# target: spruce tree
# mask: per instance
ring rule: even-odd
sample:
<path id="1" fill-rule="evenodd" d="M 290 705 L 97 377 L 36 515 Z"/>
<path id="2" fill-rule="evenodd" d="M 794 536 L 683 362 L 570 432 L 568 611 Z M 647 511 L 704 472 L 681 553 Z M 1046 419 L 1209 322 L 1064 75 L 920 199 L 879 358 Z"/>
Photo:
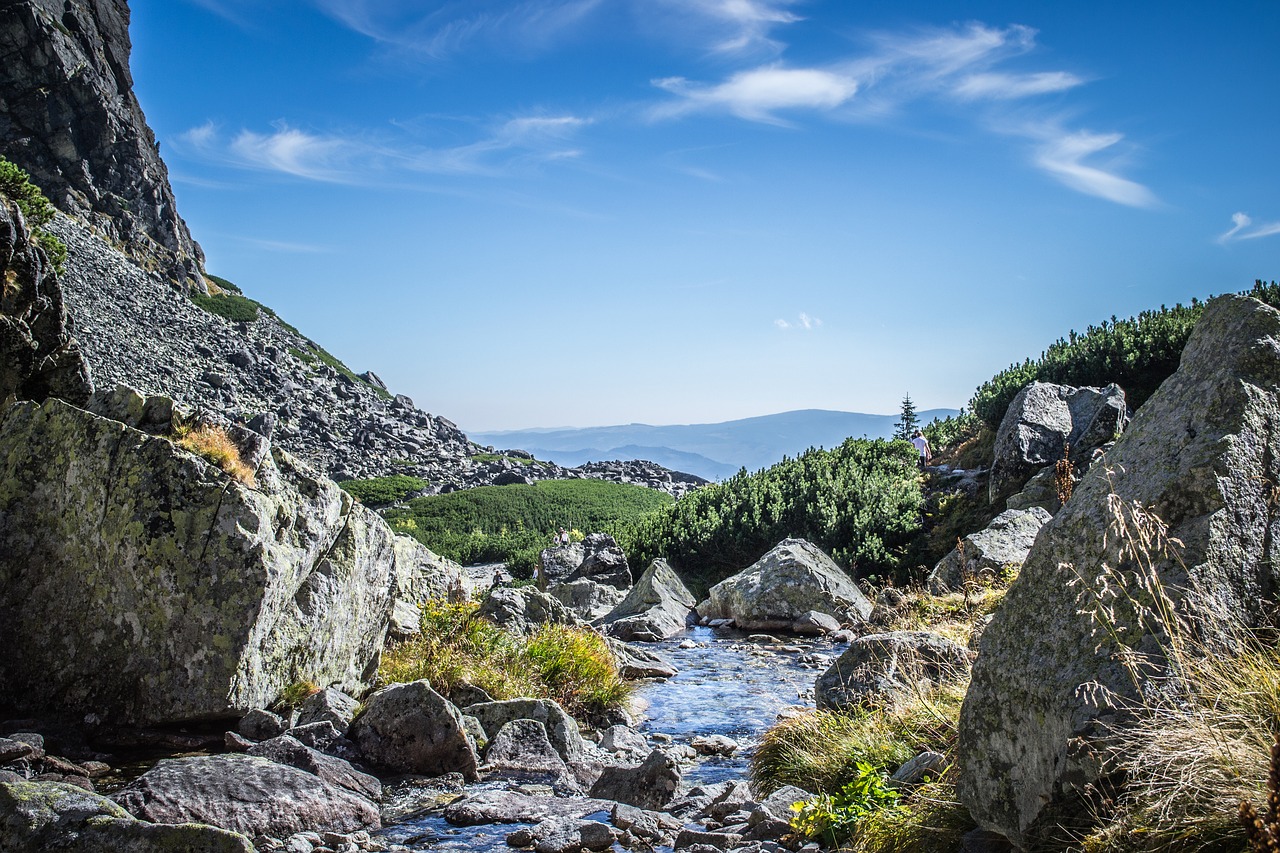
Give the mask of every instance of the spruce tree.
<path id="1" fill-rule="evenodd" d="M 919 426 L 915 406 L 908 393 L 902 401 L 900 419 L 895 425 L 895 430 L 893 435 L 894 439 L 911 440 Z"/>

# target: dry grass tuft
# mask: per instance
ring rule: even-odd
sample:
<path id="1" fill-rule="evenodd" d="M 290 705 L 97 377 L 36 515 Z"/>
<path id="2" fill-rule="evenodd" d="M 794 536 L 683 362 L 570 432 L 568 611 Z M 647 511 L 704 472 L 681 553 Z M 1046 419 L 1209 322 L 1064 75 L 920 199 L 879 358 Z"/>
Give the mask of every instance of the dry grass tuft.
<path id="1" fill-rule="evenodd" d="M 209 424 L 183 425 L 176 430 L 176 444 L 204 458 L 244 485 L 253 488 L 256 484 L 254 470 L 244 463 L 238 447 L 221 426 Z"/>
<path id="2" fill-rule="evenodd" d="M 477 616 L 479 604 L 471 601 L 453 603 L 437 600 L 426 603 L 422 610 L 421 633 L 405 642 L 392 644 L 384 651 L 379 676 L 386 683 L 428 679 L 436 690 L 448 698 L 462 684 L 474 685 L 500 700 L 522 697 L 553 698 L 573 716 L 596 713 L 624 704 L 630 692 L 603 637 L 589 630 L 547 624 L 531 637 L 519 637 Z"/>

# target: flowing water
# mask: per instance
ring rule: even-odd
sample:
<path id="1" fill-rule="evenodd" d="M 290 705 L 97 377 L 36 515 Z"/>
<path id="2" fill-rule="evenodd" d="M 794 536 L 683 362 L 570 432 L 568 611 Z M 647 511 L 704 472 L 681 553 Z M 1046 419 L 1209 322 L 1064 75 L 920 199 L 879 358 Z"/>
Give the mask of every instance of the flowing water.
<path id="1" fill-rule="evenodd" d="M 773 638 L 724 629 L 695 628 L 681 636 L 649 646 L 681 670 L 673 679 L 641 682 L 634 693 L 634 707 L 640 720 L 636 728 L 656 745 L 667 740 L 685 745 L 698 735 L 724 735 L 740 743 L 740 749 L 730 757 L 701 757 L 684 771 L 685 786 L 747 778 L 751 754 L 765 730 L 794 709 L 811 707 L 814 681 L 840 651 L 825 640 L 789 637 Z M 451 827 L 436 808 L 384 830 L 382 836 L 420 850 L 449 851 L 507 851 L 506 835 L 527 824 L 499 824 L 475 827 Z"/>

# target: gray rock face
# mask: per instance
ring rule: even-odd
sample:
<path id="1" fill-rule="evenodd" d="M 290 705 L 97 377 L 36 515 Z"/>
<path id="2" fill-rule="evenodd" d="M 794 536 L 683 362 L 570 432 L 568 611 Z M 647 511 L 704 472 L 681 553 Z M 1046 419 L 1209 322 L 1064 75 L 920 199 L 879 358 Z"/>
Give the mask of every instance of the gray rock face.
<path id="1" fill-rule="evenodd" d="M 578 620 L 564 605 L 549 595 L 533 587 L 502 587 L 492 591 L 479 608 L 477 615 L 515 633 L 528 635 L 536 632 L 540 626 L 548 623 L 570 625 L 577 624 Z"/>
<path id="2" fill-rule="evenodd" d="M 178 214 L 166 168 L 134 93 L 130 69 L 129 6 L 122 0 L 27 0 L 0 6 L 0 54 L 7 58 L 0 66 L 0 149 L 25 170 L 58 208 L 89 221 L 97 231 L 122 246 L 142 266 L 158 270 L 172 282 L 204 290 L 203 255 Z"/>
<path id="3" fill-rule="evenodd" d="M 392 685 L 376 692 L 366 700 L 364 712 L 350 725 L 349 736 L 370 763 L 392 770 L 429 775 L 459 772 L 470 781 L 477 779 L 477 756 L 467 736 L 461 714 L 457 708 L 433 690 L 427 681 Z"/>
<path id="4" fill-rule="evenodd" d="M 532 720 L 541 723 L 545 729 L 550 742 L 564 762 L 579 760 L 583 755 L 584 745 L 576 723 L 554 700 L 528 698 L 480 703 L 467 706 L 464 713 L 477 719 L 491 740 L 509 723 L 515 720 Z"/>
<path id="5" fill-rule="evenodd" d="M 936 595 L 961 590 L 965 573 L 975 578 L 984 572 L 999 573 L 1009 566 L 1017 568 L 1022 565 L 1041 528 L 1052 517 L 1044 508 L 1035 507 L 1025 510 L 1010 509 L 1001 513 L 983 530 L 963 538 L 963 548 L 957 547 L 935 566 L 928 578 L 929 591 Z"/>
<path id="6" fill-rule="evenodd" d="M 569 769 L 549 739 L 547 729 L 542 723 L 531 719 L 515 719 L 502 726 L 492 740 L 485 755 L 485 772 L 493 777 L 543 781 L 553 783 L 569 775 Z"/>
<path id="7" fill-rule="evenodd" d="M 591 621 L 604 616 L 612 611 L 625 595 L 622 591 L 613 586 L 599 583 L 588 578 L 580 578 L 574 581 L 553 584 L 547 588 L 547 593 L 563 604 L 576 616 L 585 621 Z"/>
<path id="8" fill-rule="evenodd" d="M 870 703 L 892 701 L 902 695 L 915 695 L 923 687 L 963 678 L 969 671 L 973 656 L 965 647 L 932 633 L 921 631 L 900 631 L 866 636 L 854 640 L 835 662 L 818 679 L 815 686 L 815 701 L 819 709 L 844 710 Z"/>
<path id="9" fill-rule="evenodd" d="M 232 716 L 270 705 L 287 685 L 305 679 L 358 692 L 367 688 L 377 666 L 391 606 L 392 534 L 380 518 L 356 504 L 330 481 L 314 478 L 280 450 L 264 455 L 252 489 L 171 442 L 51 399 L 44 404 L 16 403 L 0 423 L 0 640 L 10 652 L 0 660 L 0 682 L 18 709 L 94 712 L 117 722 L 138 723 Z"/>
<path id="10" fill-rule="evenodd" d="M 265 759 L 241 755 L 218 755 L 163 760 L 112 797 L 133 816 L 156 823 L 178 824 L 191 822 L 211 824 L 250 836 L 262 835 L 283 838 L 302 830 L 348 832 L 381 828 L 379 810 L 371 801 L 328 783 L 315 774 Z"/>
<path id="11" fill-rule="evenodd" d="M 360 704 L 353 698 L 340 691 L 328 687 L 306 698 L 298 709 L 297 727 L 320 722 L 331 722 L 339 732 L 345 732 L 351 724 Z"/>
<path id="12" fill-rule="evenodd" d="M 42 853 L 55 850 L 67 853 L 167 853 L 178 850 L 188 853 L 253 853 L 254 847 L 246 836 L 211 826 L 188 823 L 176 826 L 149 823 L 137 820 L 114 801 L 73 786 L 50 782 L 0 781 L 0 849 L 8 853 Z"/>
<path id="13" fill-rule="evenodd" d="M 447 806 L 444 812 L 445 819 L 454 826 L 472 826 L 496 823 L 537 823 L 552 817 L 571 817 L 581 819 L 596 813 L 609 810 L 613 804 L 599 799 L 538 796 L 507 790 L 480 789 Z"/>
<path id="14" fill-rule="evenodd" d="M 872 605 L 848 576 L 822 551 L 807 541 L 799 539 L 786 539 L 752 566 L 712 587 L 707 600 L 697 606 L 698 615 L 707 619 L 730 619 L 743 629 L 786 629 L 807 611 L 813 610 L 852 621 L 865 619 L 871 613 Z"/>
<path id="15" fill-rule="evenodd" d="M 696 599 L 665 560 L 655 560 L 643 574 L 621 603 L 606 615 L 600 623 L 609 635 L 627 641 L 642 641 L 655 642 L 678 634 L 686 629 L 686 622 L 696 604 Z"/>
<path id="16" fill-rule="evenodd" d="M 581 541 L 562 546 L 558 545 L 543 550 L 540 555 L 540 560 L 543 577 L 552 582 L 566 580 L 574 573 L 585 557 L 585 552 Z"/>
<path id="17" fill-rule="evenodd" d="M 583 560 L 568 578 L 569 581 L 584 578 L 622 590 L 632 587 L 633 580 L 627 559 L 625 555 L 612 537 L 601 533 L 591 533 L 586 536 L 582 543 L 584 554 Z"/>
<path id="18" fill-rule="evenodd" d="M 1052 465 L 1063 457 L 1064 444 L 1070 444 L 1072 462 L 1089 459 L 1093 449 L 1110 441 L 1126 427 L 1127 410 L 1123 391 L 1115 384 L 1102 388 L 1076 387 L 1034 382 L 1021 390 L 1012 402 L 998 429 L 989 484 L 990 503 L 997 504 L 1020 490 L 1030 477 L 1046 465 Z"/>
<path id="19" fill-rule="evenodd" d="M 1087 613 L 1096 600 L 1076 574 L 1092 581 L 1105 565 L 1129 576 L 1112 584 L 1139 594 L 1132 562 L 1122 556 L 1112 520 L 1117 507 L 1148 506 L 1183 544 L 1180 561 L 1156 556 L 1156 572 L 1190 629 L 1219 651 L 1231 648 L 1230 625 L 1267 625 L 1275 604 L 1280 558 L 1271 483 L 1280 482 L 1280 439 L 1273 425 L 1280 421 L 1280 314 L 1252 299 L 1225 296 L 1211 301 L 1185 347 L 1180 367 L 1143 406 L 1107 456 L 1106 471 L 1096 465 L 1077 486 L 1071 500 L 1042 531 L 1023 568 L 983 636 L 960 721 L 958 749 L 961 797 L 981 826 L 1003 834 L 1020 847 L 1033 842 L 1047 823 L 1076 809 L 1075 792 L 1099 776 L 1098 718 L 1106 716 L 1123 725 L 1120 709 L 1140 691 L 1113 646 L 1095 633 L 1098 622 Z M 1157 679 L 1166 671 L 1157 628 L 1140 622 L 1122 600 L 1111 623 Z M 1152 690 L 1156 682 L 1143 680 L 1142 689 Z"/>
<path id="20" fill-rule="evenodd" d="M 606 637 L 607 644 L 618 664 L 621 676 L 627 680 L 647 678 L 669 678 L 677 674 L 678 670 L 673 664 L 650 650 L 630 644 L 612 637 Z"/>
<path id="21" fill-rule="evenodd" d="M 249 755 L 267 759 L 278 764 L 285 764 L 318 776 L 328 783 L 375 802 L 380 801 L 382 794 L 381 782 L 374 777 L 355 769 L 348 761 L 321 752 L 305 745 L 291 736 L 285 735 L 252 746 L 248 751 Z"/>
<path id="22" fill-rule="evenodd" d="M 591 796 L 623 803 L 645 809 L 659 810 L 672 800 L 679 787 L 682 776 L 678 763 L 667 754 L 655 748 L 641 764 L 633 766 L 607 766 L 590 791 Z"/>
<path id="23" fill-rule="evenodd" d="M 0 194 L 0 281 L 6 282 L 0 302 L 0 401 L 11 397 L 41 401 L 51 395 L 83 405 L 92 390 L 88 367 L 71 335 L 61 285 L 43 253 L 34 242 L 17 206 Z"/>

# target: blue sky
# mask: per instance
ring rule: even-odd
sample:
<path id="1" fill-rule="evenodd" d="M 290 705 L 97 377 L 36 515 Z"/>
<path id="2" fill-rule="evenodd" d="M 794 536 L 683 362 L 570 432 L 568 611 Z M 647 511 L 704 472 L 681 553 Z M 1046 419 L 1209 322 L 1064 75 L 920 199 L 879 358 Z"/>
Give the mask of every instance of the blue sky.
<path id="1" fill-rule="evenodd" d="M 421 407 L 475 431 L 540 426 L 710 422 L 803 408 L 893 413 L 906 392 L 923 408 L 963 406 L 978 383 L 1074 328 L 1280 277 L 1280 4 L 1273 2 L 888 3 L 809 0 L 560 0 L 429 2 L 402 0 L 132 0 L 133 68 L 138 96 L 162 146 L 183 214 L 206 252 L 210 272 L 230 278 L 359 371 L 371 369 Z"/>

